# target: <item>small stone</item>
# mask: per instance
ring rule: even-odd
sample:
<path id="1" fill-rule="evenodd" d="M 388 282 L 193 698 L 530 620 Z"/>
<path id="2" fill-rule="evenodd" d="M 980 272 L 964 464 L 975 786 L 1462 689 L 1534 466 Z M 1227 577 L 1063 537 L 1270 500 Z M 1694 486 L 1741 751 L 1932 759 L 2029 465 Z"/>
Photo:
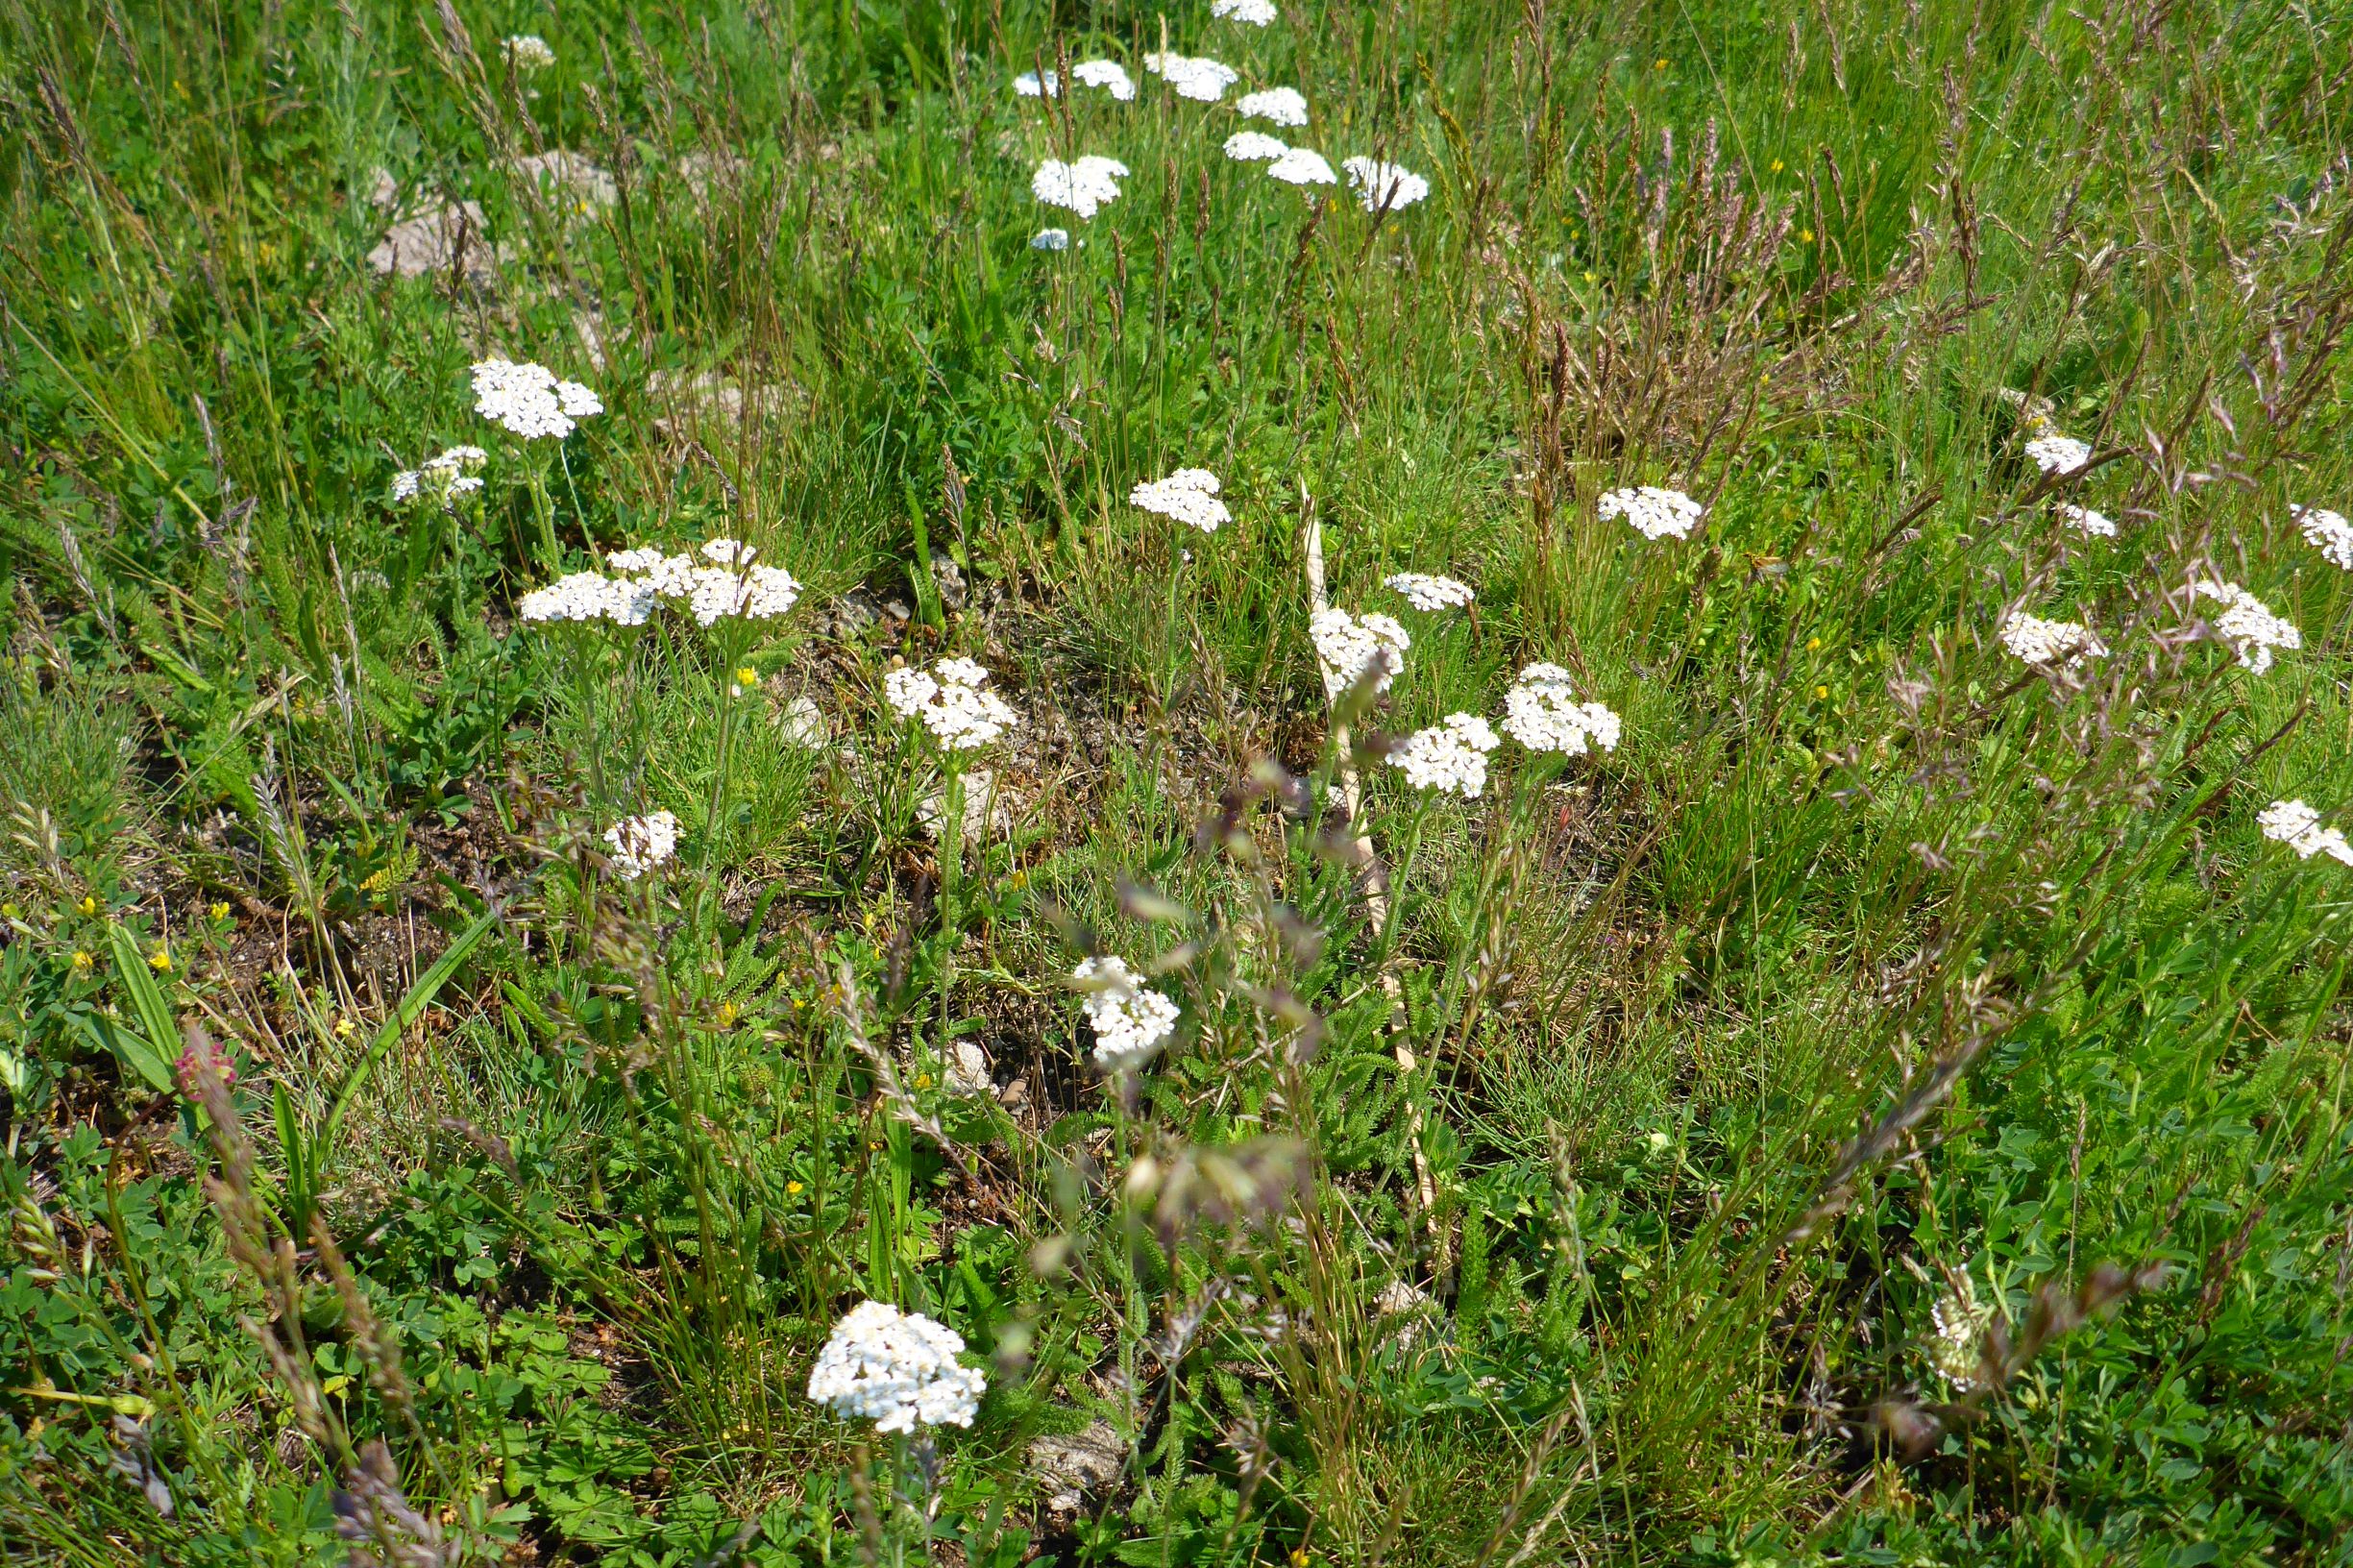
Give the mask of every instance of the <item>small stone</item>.
<path id="1" fill-rule="evenodd" d="M 470 281 L 483 284 L 495 278 L 495 257 L 485 236 L 483 213 L 478 205 L 471 201 L 445 205 L 395 224 L 366 257 L 369 267 L 380 276 L 418 277 L 451 270 L 463 253 L 463 270 Z"/>
<path id="2" fill-rule="evenodd" d="M 790 699 L 775 712 L 775 723 L 787 743 L 804 749 L 821 750 L 825 749 L 830 738 L 829 726 L 823 713 L 810 698 L 803 696 Z"/>
<path id="3" fill-rule="evenodd" d="M 987 1057 L 978 1044 L 968 1040 L 959 1040 L 950 1043 L 944 1053 L 944 1087 L 951 1095 L 968 1096 L 990 1094 L 993 1089 Z"/>
<path id="4" fill-rule="evenodd" d="M 1075 1514 L 1084 1504 L 1088 1493 L 1100 1491 L 1115 1483 L 1124 1468 L 1128 1448 L 1110 1422 L 1099 1418 L 1076 1434 L 1040 1436 L 1031 1442 L 1027 1456 L 1046 1508 L 1055 1513 Z"/>
<path id="5" fill-rule="evenodd" d="M 1012 803 L 1006 793 L 999 790 L 993 771 L 985 768 L 968 768 L 963 774 L 964 799 L 962 840 L 968 845 L 1010 830 L 1013 821 Z M 918 820 L 926 837 L 937 843 L 945 821 L 946 789 L 944 779 L 926 793 L 918 805 Z"/>
<path id="6" fill-rule="evenodd" d="M 561 148 L 515 159 L 508 166 L 511 173 L 554 202 L 560 214 L 569 217 L 586 216 L 618 201 L 618 186 L 612 176 L 589 159 Z"/>

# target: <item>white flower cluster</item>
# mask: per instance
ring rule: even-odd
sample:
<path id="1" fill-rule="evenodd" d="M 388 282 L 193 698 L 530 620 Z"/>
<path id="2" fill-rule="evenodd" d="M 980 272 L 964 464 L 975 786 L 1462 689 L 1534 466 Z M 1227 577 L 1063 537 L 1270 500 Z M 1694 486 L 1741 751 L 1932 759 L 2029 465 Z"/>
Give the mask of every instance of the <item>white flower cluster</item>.
<path id="1" fill-rule="evenodd" d="M 2300 858 L 2308 859 L 2322 852 L 2343 864 L 2353 865 L 2353 846 L 2340 829 L 2320 827 L 2318 814 L 2301 799 L 2275 801 L 2257 816 L 2258 823 L 2266 838 L 2289 845 Z"/>
<path id="2" fill-rule="evenodd" d="M 1933 1309 L 1934 1331 L 1926 1346 L 1928 1360 L 1959 1391 L 1965 1392 L 1972 1387 L 1980 1369 L 1980 1339 L 1993 1315 L 1990 1304 L 1980 1305 L 1970 1291 L 1945 1297 Z"/>
<path id="3" fill-rule="evenodd" d="M 1554 663 L 1536 663 L 1524 667 L 1513 689 L 1507 696 L 1502 728 L 1529 751 L 1584 755 L 1594 747 L 1614 751 L 1622 735 L 1621 717 L 1602 703 L 1577 701 L 1570 673 Z"/>
<path id="4" fill-rule="evenodd" d="M 2291 515 L 2297 523 L 2303 537 L 2331 564 L 2344 570 L 2353 571 L 2353 526 L 2344 515 L 2330 509 L 2291 505 Z"/>
<path id="5" fill-rule="evenodd" d="M 1365 157 L 1353 157 L 1342 161 L 1351 186 L 1357 190 L 1364 209 L 1369 212 L 1400 210 L 1427 199 L 1430 191 L 1428 180 L 1398 165 Z"/>
<path id="6" fill-rule="evenodd" d="M 1287 149 L 1267 165 L 1266 173 L 1269 177 L 1280 182 L 1301 186 L 1336 184 L 1337 177 L 1321 155 L 1308 149 L 1293 147 Z"/>
<path id="7" fill-rule="evenodd" d="M 1279 12 L 1271 0 L 1213 0 L 1211 11 L 1213 18 L 1262 27 L 1270 24 L 1278 18 Z"/>
<path id="8" fill-rule="evenodd" d="M 1240 79 L 1238 71 L 1213 59 L 1188 57 L 1170 52 L 1155 52 L 1144 55 L 1142 62 L 1147 70 L 1164 79 L 1180 97 L 1200 102 L 1218 102 L 1225 88 Z"/>
<path id="9" fill-rule="evenodd" d="M 944 747 L 952 750 L 973 749 L 993 743 L 1018 721 L 1017 713 L 1001 697 L 984 688 L 991 677 L 987 669 L 968 658 L 941 659 L 929 672 L 908 668 L 890 671 L 885 679 L 886 702 L 902 717 L 920 720 Z"/>
<path id="10" fill-rule="evenodd" d="M 401 504 L 429 494 L 446 507 L 458 497 L 479 491 L 484 483 L 474 472 L 488 459 L 485 450 L 469 444 L 451 447 L 421 465 L 420 469 L 396 473 L 392 486 L 392 501 Z"/>
<path id="11" fill-rule="evenodd" d="M 2027 441 L 2024 451 L 2045 474 L 2071 474 L 2086 468 L 2093 454 L 2091 446 L 2081 441 L 2062 434 L 2047 433 Z"/>
<path id="12" fill-rule="evenodd" d="M 846 1418 L 870 1418 L 880 1433 L 908 1433 L 922 1425 L 970 1426 L 987 1384 L 985 1374 L 956 1361 L 966 1343 L 955 1332 L 921 1314 L 905 1313 L 887 1304 L 867 1300 L 839 1321 L 819 1356 L 809 1380 L 808 1396 Z"/>
<path id="13" fill-rule="evenodd" d="M 756 549 L 726 538 L 714 538 L 700 548 L 705 564 L 650 547 L 613 551 L 606 562 L 618 576 L 609 577 L 594 572 L 574 573 L 523 596 L 517 606 L 523 621 L 534 623 L 604 619 L 630 627 L 645 623 L 658 602 L 677 601 L 704 627 L 729 616 L 761 621 L 784 615 L 796 604 L 801 586 L 786 571 L 755 563 Z"/>
<path id="14" fill-rule="evenodd" d="M 1218 497 L 1220 483 L 1214 473 L 1199 468 L 1179 468 L 1162 479 L 1139 482 L 1130 491 L 1129 503 L 1145 510 L 1175 519 L 1207 533 L 1214 533 L 1223 523 L 1231 520 L 1231 511 Z"/>
<path id="15" fill-rule="evenodd" d="M 1703 515 L 1703 508 L 1681 491 L 1650 485 L 1607 491 L 1598 500 L 1598 515 L 1605 521 L 1622 517 L 1648 539 L 1654 541 L 1663 537 L 1686 539 Z"/>
<path id="16" fill-rule="evenodd" d="M 1409 572 L 1393 574 L 1385 579 L 1385 585 L 1399 593 L 1417 611 L 1431 612 L 1449 607 L 1466 606 L 1474 600 L 1474 592 L 1468 585 L 1448 576 Z"/>
<path id="17" fill-rule="evenodd" d="M 1236 110 L 1244 117 L 1262 119 L 1282 127 L 1303 127 L 1308 121 L 1308 103 L 1299 89 L 1288 87 L 1273 87 L 1245 94 L 1237 101 Z"/>
<path id="18" fill-rule="evenodd" d="M 2117 537 L 2118 528 L 2114 521 L 2098 511 L 2071 503 L 2062 503 L 2056 508 L 2057 514 L 2065 525 L 2087 537 Z"/>
<path id="19" fill-rule="evenodd" d="M 520 73 L 528 74 L 554 66 L 555 57 L 551 49 L 542 37 L 534 35 L 516 35 L 505 37 L 501 44 L 502 55 L 505 61 Z"/>
<path id="20" fill-rule="evenodd" d="M 1109 59 L 1096 59 L 1079 62 L 1070 68 L 1073 79 L 1081 85 L 1106 90 L 1115 101 L 1128 102 L 1136 97 L 1136 86 L 1131 77 L 1121 64 Z"/>
<path id="21" fill-rule="evenodd" d="M 1036 201 L 1070 209 L 1083 219 L 1091 219 L 1100 208 L 1118 198 L 1121 192 L 1117 181 L 1130 175 L 1128 166 L 1115 159 L 1091 155 L 1066 162 L 1055 159 L 1043 159 L 1033 176 L 1032 186 Z"/>
<path id="22" fill-rule="evenodd" d="M 2005 619 L 1998 635 L 2006 649 L 2025 663 L 2039 667 L 2057 664 L 2070 671 L 2078 670 L 2087 658 L 2103 657 L 2110 651 L 2085 625 L 2072 622 L 2047 620 L 2018 610 Z"/>
<path id="23" fill-rule="evenodd" d="M 561 439 L 571 434 L 577 420 L 601 413 L 604 407 L 595 392 L 580 382 L 560 380 L 544 365 L 494 357 L 474 363 L 471 374 L 478 414 L 527 441 L 548 435 Z"/>
<path id="24" fill-rule="evenodd" d="M 1476 799 L 1483 793 L 1487 775 L 1487 754 L 1501 746 L 1499 736 L 1483 717 L 1458 711 L 1440 724 L 1415 732 L 1387 757 L 1390 764 L 1402 770 L 1412 787 L 1446 791 Z"/>
<path id="25" fill-rule="evenodd" d="M 1222 145 L 1226 159 L 1236 161 L 1267 161 L 1283 159 L 1289 151 L 1288 145 L 1277 137 L 1262 132 L 1246 130 L 1231 135 Z"/>
<path id="26" fill-rule="evenodd" d="M 1060 84 L 1058 73 L 1048 70 L 1042 74 L 1034 71 L 1021 73 L 1015 78 L 1014 85 L 1017 95 L 1024 97 L 1059 97 Z"/>
<path id="27" fill-rule="evenodd" d="M 679 823 L 673 814 L 665 810 L 622 821 L 603 833 L 614 868 L 625 879 L 633 881 L 670 861 L 674 855 Z"/>
<path id="28" fill-rule="evenodd" d="M 2258 675 L 2267 672 L 2272 664 L 2274 649 L 2295 650 L 2302 647 L 2299 629 L 2275 614 L 2241 585 L 2205 579 L 2193 585 L 2193 596 L 2215 599 L 2226 607 L 2212 620 L 2215 632 L 2233 646 L 2242 666 Z"/>
<path id="29" fill-rule="evenodd" d="M 1033 235 L 1029 243 L 1030 249 L 1048 252 L 1061 252 L 1068 249 L 1070 242 L 1069 233 L 1063 228 L 1049 227 Z"/>
<path id="30" fill-rule="evenodd" d="M 1402 670 L 1410 640 L 1404 626 L 1393 618 L 1374 611 L 1359 619 L 1338 608 L 1327 608 L 1311 617 L 1311 631 L 1328 698 L 1337 698 L 1369 674 L 1375 677 L 1374 692 L 1386 692 Z"/>
<path id="31" fill-rule="evenodd" d="M 1152 1057 L 1175 1032 L 1180 1013 L 1177 1004 L 1162 993 L 1148 988 L 1121 958 L 1112 954 L 1086 959 L 1073 969 L 1073 981 L 1087 992 L 1082 1006 L 1095 1037 L 1093 1059 L 1107 1073 L 1135 1069 Z"/>

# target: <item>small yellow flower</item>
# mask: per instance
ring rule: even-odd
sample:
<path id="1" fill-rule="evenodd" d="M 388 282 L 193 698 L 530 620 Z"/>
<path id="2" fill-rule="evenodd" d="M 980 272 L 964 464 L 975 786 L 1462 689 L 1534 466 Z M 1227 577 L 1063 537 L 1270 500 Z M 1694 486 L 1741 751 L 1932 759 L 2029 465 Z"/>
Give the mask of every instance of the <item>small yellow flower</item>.
<path id="1" fill-rule="evenodd" d="M 91 917 L 97 913 L 98 905 L 93 895 L 86 894 L 76 907 L 79 913 L 86 917 Z"/>
<path id="2" fill-rule="evenodd" d="M 1583 273 L 1583 281 L 1589 285 L 1598 282 L 1598 274 L 1594 271 L 1588 270 Z"/>
<path id="3" fill-rule="evenodd" d="M 735 670 L 730 689 L 730 696 L 740 698 L 758 686 L 759 678 L 757 671 L 746 665 Z"/>
<path id="4" fill-rule="evenodd" d="M 804 1188 L 803 1184 L 797 1180 L 792 1180 L 787 1183 L 786 1188 L 788 1195 L 796 1196 L 802 1192 Z"/>
<path id="5" fill-rule="evenodd" d="M 208 912 L 210 919 L 216 922 L 224 921 L 229 918 L 230 906 L 226 901 L 220 901 L 210 905 Z"/>
<path id="6" fill-rule="evenodd" d="M 338 1015 L 332 1030 L 338 1038 L 347 1039 L 355 1032 L 355 1026 L 348 1014 Z"/>
<path id="7" fill-rule="evenodd" d="M 919 1090 L 928 1089 L 932 1084 L 931 1076 L 927 1073 L 919 1073 L 915 1080 L 915 1087 Z"/>
<path id="8" fill-rule="evenodd" d="M 1669 61 L 1663 57 L 1654 61 L 1654 69 L 1659 71 L 1665 70 L 1668 66 Z M 1301 1556 L 1304 1560 L 1304 1553 Z"/>
<path id="9" fill-rule="evenodd" d="M 870 1152 L 881 1152 L 885 1146 L 881 1140 L 870 1140 L 869 1147 Z"/>
<path id="10" fill-rule="evenodd" d="M 1311 1559 L 1305 1546 L 1292 1549 L 1288 1558 L 1290 1568 L 1305 1568 Z"/>
<path id="11" fill-rule="evenodd" d="M 1821 639 L 1817 637 L 1809 637 L 1806 646 L 1807 651 L 1817 651 L 1821 646 Z"/>
<path id="12" fill-rule="evenodd" d="M 1829 695 L 1829 688 L 1826 685 L 1818 684 L 1814 690 L 1816 699 L 1826 699 Z"/>
<path id="13" fill-rule="evenodd" d="M 1009 878 L 1009 885 L 1016 889 L 1025 888 L 1029 880 L 1026 871 L 1016 870 Z"/>
<path id="14" fill-rule="evenodd" d="M 1815 233 L 1809 228 L 1802 228 L 1800 233 L 1800 236 L 1802 243 L 1811 244 L 1816 240 Z"/>
<path id="15" fill-rule="evenodd" d="M 1777 174 L 1783 171 L 1785 166 L 1782 160 L 1777 158 L 1770 163 L 1770 172 Z"/>
<path id="16" fill-rule="evenodd" d="M 92 954 L 86 950 L 77 949 L 71 956 L 71 966 L 77 971 L 86 972 L 93 968 L 94 962 Z"/>
<path id="17" fill-rule="evenodd" d="M 734 1002 L 730 1001 L 722 1004 L 718 1010 L 717 1018 L 722 1027 L 731 1026 L 737 1019 L 740 1010 Z"/>
<path id="18" fill-rule="evenodd" d="M 796 1011 L 801 1010 L 806 1006 L 805 999 L 797 996 L 792 999 L 792 1008 Z"/>
<path id="19" fill-rule="evenodd" d="M 173 970 L 174 963 L 168 945 L 159 944 L 149 959 L 150 967 L 159 973 L 168 973 Z"/>

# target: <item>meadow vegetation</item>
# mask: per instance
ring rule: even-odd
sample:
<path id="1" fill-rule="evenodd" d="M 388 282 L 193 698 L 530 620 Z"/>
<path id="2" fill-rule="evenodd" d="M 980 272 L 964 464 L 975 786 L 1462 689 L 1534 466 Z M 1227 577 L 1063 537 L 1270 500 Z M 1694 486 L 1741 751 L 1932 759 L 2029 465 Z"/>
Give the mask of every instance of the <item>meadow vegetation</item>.
<path id="1" fill-rule="evenodd" d="M 36 1563 L 1196 1564 L 2345 1562 L 2353 1549 L 2353 1114 L 2347 1103 L 2353 634 L 2353 15 L 2290 0 L 1596 0 L 818 2 L 0 0 L 0 1557 Z"/>

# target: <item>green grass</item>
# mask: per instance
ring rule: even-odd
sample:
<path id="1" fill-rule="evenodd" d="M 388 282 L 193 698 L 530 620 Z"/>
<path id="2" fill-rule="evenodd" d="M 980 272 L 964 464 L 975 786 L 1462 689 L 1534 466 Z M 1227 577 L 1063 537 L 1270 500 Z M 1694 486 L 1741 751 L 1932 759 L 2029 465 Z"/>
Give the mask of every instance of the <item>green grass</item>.
<path id="1" fill-rule="evenodd" d="M 0 1556 L 32 1562 L 1465 1563 L 2340 1562 L 2353 1540 L 2345 868 L 2258 830 L 2274 799 L 2353 805 L 2353 593 L 2289 508 L 2353 508 L 2346 26 L 2326 7 L 1325 5 L 1295 0 L 1263 31 L 1182 9 L 902 6 L 170 8 L 11 2 L 0 12 L 0 574 L 6 1262 L 0 1290 Z M 613 550 L 728 535 L 802 583 L 786 618 L 548 627 L 519 620 L 520 596 Z M 869 1296 L 945 1322 L 990 1380 L 975 1424 L 902 1441 L 805 1397 L 830 1326 Z M 1298 191 L 1220 155 L 1235 111 L 1176 99 L 1140 61 L 1164 46 L 1307 94 L 1306 147 L 1395 159 L 1433 193 L 1375 223 L 1345 188 Z M 1622 745 L 1561 763 L 1503 744 L 1478 800 L 1407 789 L 1385 744 L 1503 696 L 1539 659 L 1623 718 Z M 1097 1071 L 1072 966 L 1116 952 L 1185 1010 L 1177 1039 L 1125 1081 Z M 889 670 L 975 658 L 1021 723 L 954 765 L 884 701 Z M 1400 615 L 1414 642 L 1392 690 L 1327 705 L 1310 636 L 1311 531 L 1335 605 Z M 489 354 L 541 361 L 604 401 L 568 440 L 520 443 L 475 415 L 468 367 Z M 471 268 L 380 278 L 365 258 L 404 212 L 470 200 Z M 2200 578 L 2241 582 L 2302 634 L 2260 675 L 2212 632 Z M 1233 521 L 1206 536 L 1127 505 L 1128 488 L 1183 465 L 1215 470 Z M 2110 651 L 2071 674 L 2023 666 L 1998 637 L 2016 608 L 2093 626 Z M 1089 223 L 1031 200 L 1040 159 L 1118 157 L 1125 190 Z M 1596 510 L 1606 489 L 1677 486 L 1709 507 L 1692 539 L 1650 541 Z M 478 496 L 394 507 L 391 478 L 457 442 L 489 448 Z M 512 173 L 514 158 L 560 147 L 610 173 L 616 200 L 581 209 Z M 1108 54 L 1138 98 L 1019 99 L 1013 76 Z M 616 875 L 603 830 L 656 809 L 681 824 L 661 875 Z M 1116 1459 L 1062 1507 L 1033 1446 L 1090 1434 Z M 1472 612 L 1410 613 L 1382 578 L 1409 569 L 1473 583 Z M 2022 451 L 2043 420 L 2096 448 L 2089 472 L 2047 478 Z M 939 826 L 979 768 L 1000 790 L 984 831 Z M 544 34 L 558 63 L 519 80 L 496 40 Z M 2113 539 L 2068 531 L 2059 502 L 2114 518 Z"/>

